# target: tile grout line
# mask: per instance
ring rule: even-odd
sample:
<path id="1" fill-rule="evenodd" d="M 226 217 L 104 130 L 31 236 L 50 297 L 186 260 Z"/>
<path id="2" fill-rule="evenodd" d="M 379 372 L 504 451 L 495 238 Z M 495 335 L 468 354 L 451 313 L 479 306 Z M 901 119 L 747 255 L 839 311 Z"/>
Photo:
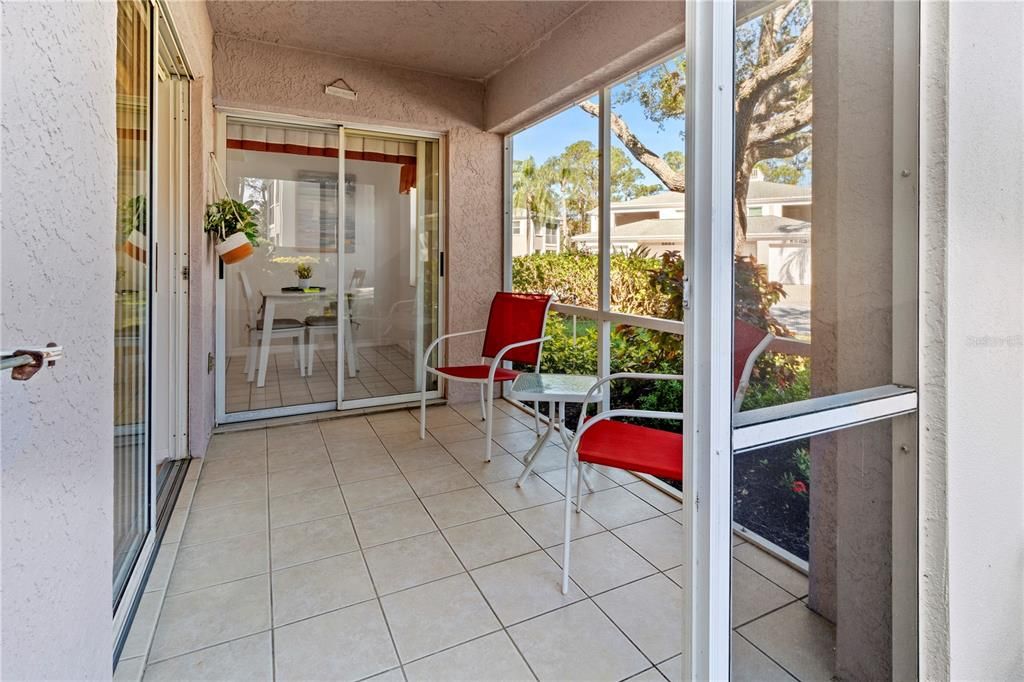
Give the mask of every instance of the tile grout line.
<path id="1" fill-rule="evenodd" d="M 371 570 L 365 556 L 365 550 L 360 539 L 356 525 L 351 519 L 351 513 L 349 517 L 363 563 L 366 568 L 368 577 L 369 577 L 372 589 L 374 593 L 377 606 L 380 612 L 389 636 L 390 641 L 395 655 L 395 658 L 398 662 L 398 668 L 403 678 L 406 678 L 403 661 L 397 647 L 397 643 L 395 639 L 393 631 L 385 609 L 384 609 L 382 600 Z M 385 445 L 385 450 L 396 467 L 398 466 L 390 452 Z M 327 445 L 326 438 L 320 429 L 321 436 L 324 440 L 326 448 Z M 340 479 L 337 479 L 337 473 L 335 469 L 335 475 L 339 485 L 339 492 L 340 490 Z M 366 423 L 370 423 L 368 419 Z M 370 424 L 371 430 L 372 428 L 372 424 Z M 381 440 L 381 444 L 383 447 L 383 443 Z M 333 460 L 332 462 L 332 470 L 333 468 Z M 373 431 L 376 435 L 376 430 Z M 378 434 L 377 438 L 380 440 Z"/>
<path id="2" fill-rule="evenodd" d="M 487 606 L 499 627 L 500 631 L 504 632 L 505 635 L 512 644 L 516 651 L 519 655 L 521 659 L 527 667 L 527 668 L 537 681 L 539 677 L 536 673 L 523 653 L 520 649 L 518 645 L 508 632 L 507 629 L 491 603 L 490 604 L 490 600 L 488 600 L 486 595 L 480 587 L 476 580 L 472 575 L 463 560 L 455 550 L 451 543 L 449 539 L 438 525 L 438 531 L 442 539 L 448 547 L 452 554 L 455 558 L 474 587 L 481 598 Z M 456 459 L 456 461 L 463 471 L 476 480 L 471 473 L 467 471 L 460 461 Z M 474 640 L 475 639 L 471 639 L 466 642 L 461 642 L 456 644 L 448 648 L 453 648 L 456 646 L 460 646 Z M 497 505 L 505 511 L 505 515 L 510 516 L 506 510 L 495 500 L 494 500 Z M 489 632 L 476 638 L 477 639 L 493 634 L 493 632 Z M 441 446 L 450 456 L 454 457 L 443 445 Z M 437 652 L 433 652 L 427 656 L 432 656 L 442 652 L 439 651 Z M 482 486 L 478 486 L 483 489 L 485 493 L 489 495 L 488 491 Z M 406 477 L 406 481 L 408 485 L 408 480 Z M 420 499 L 422 504 L 421 498 L 417 497 L 417 499 Z M 435 526 L 437 526 L 436 519 L 435 522 Z M 403 673 L 404 671 L 404 662 L 403 664 Z M 428 515 L 431 513 L 427 510 Z M 498 518 L 496 517 L 487 517 L 490 518 Z M 434 517 L 431 515 L 432 521 Z M 405 475 L 403 471 L 403 478 Z M 493 500 L 493 496 L 491 496 L 492 501 Z M 447 650 L 446 648 L 441 651 Z M 528 538 L 530 536 L 527 534 Z"/>
<path id="3" fill-rule="evenodd" d="M 731 630 L 737 631 L 741 628 L 751 624 L 790 606 L 797 603 L 802 603 L 802 599 L 798 598 L 794 598 L 779 606 L 775 607 L 756 616 L 740 623 L 736 625 L 731 626 Z"/>
<path id="4" fill-rule="evenodd" d="M 743 634 L 733 629 L 734 633 L 753 647 L 759 652 L 775 664 L 788 675 L 799 682 L 800 678 L 795 675 L 791 672 L 783 665 Z"/>
<path id="5" fill-rule="evenodd" d="M 269 433 L 264 429 L 265 445 L 264 453 L 267 471 L 266 498 L 266 510 L 267 568 L 268 607 L 269 611 L 270 632 L 271 680 L 276 682 L 276 656 L 274 630 L 273 572 L 272 547 L 270 513 L 270 488 Z"/>
<path id="6" fill-rule="evenodd" d="M 808 596 L 808 594 L 801 595 L 797 595 L 772 578 L 740 558 L 733 556 L 732 558 L 745 566 L 783 591 L 799 600 Z M 760 548 L 755 547 L 756 551 L 763 552 Z"/>
<path id="7" fill-rule="evenodd" d="M 164 605 L 168 595 L 167 593 L 174 567 L 177 561 L 178 554 L 181 549 L 181 540 L 184 536 L 184 532 L 191 509 L 202 473 L 202 462 L 199 465 L 199 473 L 192 488 L 191 494 L 187 505 L 180 511 L 184 516 L 181 535 L 178 539 L 178 542 L 174 543 L 174 556 L 168 576 L 167 583 L 160 592 L 158 613 L 148 637 L 144 653 L 142 654 L 143 662 L 141 679 L 143 677 L 148 666 L 153 644 L 163 613 Z M 159 558 L 159 552 L 164 550 L 165 544 L 161 543 L 157 548 L 157 555 L 154 560 Z M 172 517 L 177 509 L 172 510 Z M 143 588 L 143 597 L 145 594 L 145 588 Z M 191 462 L 188 467 L 191 468 Z"/>

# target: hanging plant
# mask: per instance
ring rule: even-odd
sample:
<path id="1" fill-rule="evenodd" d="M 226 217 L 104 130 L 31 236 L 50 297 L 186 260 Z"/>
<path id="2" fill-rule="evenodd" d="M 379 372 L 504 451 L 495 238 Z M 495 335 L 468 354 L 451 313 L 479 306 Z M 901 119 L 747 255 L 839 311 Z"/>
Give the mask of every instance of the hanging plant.
<path id="1" fill-rule="evenodd" d="M 148 218 L 146 196 L 141 194 L 125 200 L 118 210 L 120 233 L 123 239 L 122 250 L 135 260 L 145 264 L 148 244 L 147 231 Z"/>
<path id="2" fill-rule="evenodd" d="M 257 219 L 259 215 L 258 211 L 249 205 L 226 197 L 207 206 L 204 228 L 206 232 L 215 235 L 220 241 L 216 247 L 217 253 L 226 264 L 236 263 L 253 254 L 253 247 L 259 245 L 259 239 Z"/>

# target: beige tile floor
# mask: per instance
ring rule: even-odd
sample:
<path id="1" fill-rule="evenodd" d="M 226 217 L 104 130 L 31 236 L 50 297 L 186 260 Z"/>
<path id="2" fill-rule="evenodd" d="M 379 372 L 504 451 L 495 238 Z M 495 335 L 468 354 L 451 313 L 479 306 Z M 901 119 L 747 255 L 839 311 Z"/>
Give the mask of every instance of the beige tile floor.
<path id="1" fill-rule="evenodd" d="M 319 341 L 311 376 L 300 376 L 289 348 L 282 344 L 279 351 L 270 355 L 265 387 L 258 388 L 255 382 L 249 383 L 244 372 L 245 361 L 243 357 L 230 357 L 226 373 L 225 407 L 228 413 L 269 408 L 335 401 L 337 396 L 336 357 L 330 340 Z M 397 345 L 363 346 L 358 349 L 358 371 L 356 377 L 345 377 L 345 399 L 350 400 L 406 394 L 415 392 L 414 358 Z"/>
<path id="2" fill-rule="evenodd" d="M 680 676 L 682 526 L 679 503 L 629 474 L 609 469 L 591 473 L 597 492 L 584 496 L 584 512 L 575 518 L 573 584 L 568 596 L 559 593 L 562 498 L 556 488 L 564 478 L 564 451 L 552 448 L 521 490 L 512 485 L 523 467 L 520 459 L 532 440 L 532 419 L 506 403 L 497 403 L 494 461 L 481 462 L 483 442 L 476 408 L 430 407 L 428 439 L 419 441 L 417 413 L 405 411 L 216 435 L 201 471 L 194 462 L 168 529 L 115 675 L 116 679 L 363 680 L 675 680 Z M 831 625 L 805 608 L 806 577 L 737 538 L 733 571 L 734 615 L 733 667 L 735 679 L 829 679 L 834 635 Z"/>

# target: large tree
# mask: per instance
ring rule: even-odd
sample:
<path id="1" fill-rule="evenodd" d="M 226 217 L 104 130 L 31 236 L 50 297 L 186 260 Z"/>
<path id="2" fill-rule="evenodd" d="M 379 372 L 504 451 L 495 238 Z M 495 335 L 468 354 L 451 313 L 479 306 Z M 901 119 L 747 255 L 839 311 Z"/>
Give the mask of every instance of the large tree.
<path id="1" fill-rule="evenodd" d="M 569 145 L 559 154 L 548 159 L 540 168 L 539 173 L 549 185 L 559 207 L 563 222 L 566 226 L 564 237 L 566 248 L 570 245 L 569 239 L 573 236 L 589 230 L 589 211 L 597 207 L 599 180 L 599 153 L 593 142 L 581 140 Z M 613 201 L 627 200 L 650 194 L 662 189 L 660 185 L 643 183 L 645 173 L 633 163 L 630 156 L 618 149 L 613 149 L 611 161 L 611 188 Z"/>
<path id="2" fill-rule="evenodd" d="M 813 33 L 810 0 L 790 0 L 741 26 L 736 32 L 735 151 L 736 184 L 734 213 L 737 243 L 746 237 L 746 197 L 752 172 L 757 165 L 768 160 L 791 159 L 806 151 L 811 142 L 812 101 L 811 86 L 811 50 Z M 685 56 L 638 76 L 627 84 L 622 97 L 639 102 L 649 120 L 663 124 L 666 120 L 683 118 L 685 111 Z M 685 192 L 685 177 L 682 167 L 647 147 L 620 116 L 612 112 L 611 130 L 632 155 L 655 174 L 669 190 Z M 579 107 L 596 118 L 600 113 L 597 103 L 583 101 Z M 775 179 L 800 177 L 776 171 Z M 779 164 L 770 164 L 768 169 L 775 170 Z"/>

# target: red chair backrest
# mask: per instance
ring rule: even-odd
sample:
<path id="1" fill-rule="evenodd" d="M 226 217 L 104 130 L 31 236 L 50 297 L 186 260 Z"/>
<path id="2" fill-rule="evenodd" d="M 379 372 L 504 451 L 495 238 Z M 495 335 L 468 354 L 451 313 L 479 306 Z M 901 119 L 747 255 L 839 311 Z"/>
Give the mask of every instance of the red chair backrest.
<path id="1" fill-rule="evenodd" d="M 741 381 L 750 377 L 744 377 L 744 371 L 749 358 L 758 348 L 768 335 L 767 332 L 746 322 L 736 319 L 734 325 L 734 370 L 733 374 L 734 396 L 739 389 Z"/>
<path id="2" fill-rule="evenodd" d="M 497 292 L 492 301 L 485 335 L 482 358 L 494 358 L 501 349 L 510 344 L 542 337 L 544 333 L 547 312 L 551 299 L 551 295 Z M 504 360 L 535 365 L 539 362 L 542 344 L 536 343 L 513 349 L 503 356 Z"/>

